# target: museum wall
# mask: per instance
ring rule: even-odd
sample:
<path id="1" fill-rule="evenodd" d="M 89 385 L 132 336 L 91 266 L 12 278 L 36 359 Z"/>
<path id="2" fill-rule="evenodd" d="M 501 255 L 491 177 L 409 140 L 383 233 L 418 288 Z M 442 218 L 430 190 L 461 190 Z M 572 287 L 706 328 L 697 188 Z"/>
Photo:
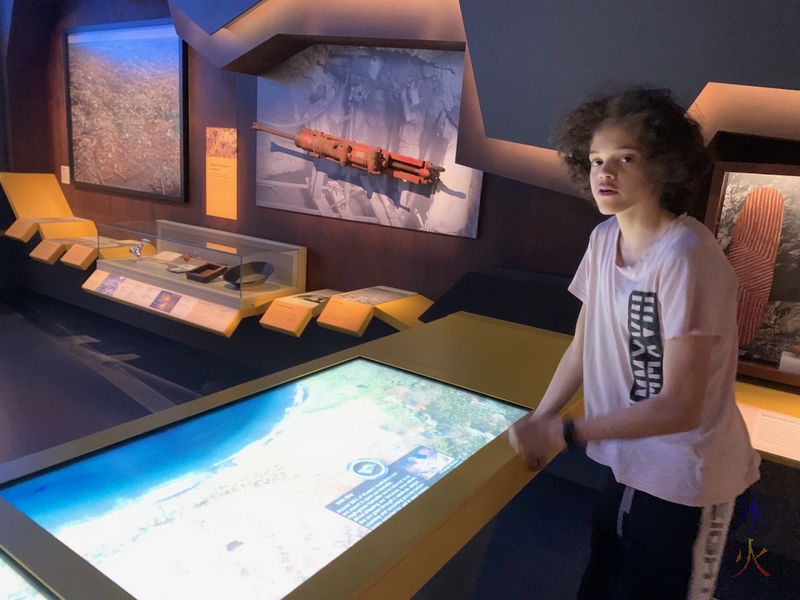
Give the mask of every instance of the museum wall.
<path id="1" fill-rule="evenodd" d="M 9 0 L 0 0 L 0 128 L 4 131 L 8 129 L 7 110 L 8 95 L 7 90 L 6 65 L 6 53 L 8 38 L 8 28 L 10 21 L 10 4 Z M 4 134 L 0 139 L 0 169 L 8 169 L 8 152 L 6 136 Z M 0 221 L 0 226 L 5 226 L 4 222 Z"/>
<path id="2" fill-rule="evenodd" d="M 190 48 L 188 56 L 189 150 L 189 175 L 188 202 L 180 204 L 84 190 L 69 185 L 61 186 L 75 214 L 99 222 L 170 219 L 309 247 L 308 289 L 328 287 L 345 290 L 380 284 L 415 290 L 435 300 L 467 271 L 493 266 L 554 272 L 574 272 L 581 257 L 591 230 L 600 217 L 585 200 L 486 174 L 484 184 L 477 240 L 350 222 L 264 208 L 255 206 L 255 133 L 249 127 L 255 119 L 256 78 L 219 70 Z M 35 0 L 31 4 L 16 2 L 9 67 L 12 106 L 11 169 L 17 171 L 42 171 L 60 174 L 60 166 L 68 164 L 67 130 L 62 33 L 66 28 L 110 22 L 169 17 L 166 0 L 121 0 L 111 3 L 100 0 L 69 0 L 61 3 Z M 239 220 L 233 221 L 205 216 L 205 127 L 239 127 Z M 42 13 L 61 15 L 51 28 Z"/>
<path id="3" fill-rule="evenodd" d="M 459 0 L 487 136 L 547 148 L 552 123 L 564 110 L 611 81 L 627 84 L 646 83 L 670 88 L 686 104 L 694 102 L 709 83 L 800 90 L 800 54 L 796 51 L 800 17 L 797 3 L 775 0 L 757 2 L 722 0 L 626 0 L 610 3 L 576 0 L 569 2 L 548 2 L 540 0 Z M 727 110 L 699 116 L 708 118 L 707 127 L 719 118 L 729 120 L 730 104 Z M 755 116 L 744 114 L 736 125 L 744 126 Z M 796 124 L 786 122 L 785 129 L 797 134 Z M 504 43 L 497 43 L 499 31 L 503 31 Z M 789 96 L 796 109 L 800 102 Z M 704 103 L 704 112 L 713 108 Z M 725 90 L 729 96 L 739 91 Z"/>

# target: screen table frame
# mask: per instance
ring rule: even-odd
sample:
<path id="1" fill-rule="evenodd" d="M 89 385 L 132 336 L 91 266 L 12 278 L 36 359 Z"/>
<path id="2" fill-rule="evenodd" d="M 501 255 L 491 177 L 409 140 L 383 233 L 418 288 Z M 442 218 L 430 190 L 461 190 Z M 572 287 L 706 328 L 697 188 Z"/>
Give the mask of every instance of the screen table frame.
<path id="1" fill-rule="evenodd" d="M 433 323 L 354 347 L 86 437 L 0 465 L 0 486 L 19 480 L 80 458 L 354 358 L 364 358 L 527 408 L 535 408 L 572 337 L 465 313 L 457 313 Z M 286 600 L 314 600 L 322 597 L 373 600 L 408 599 L 511 500 L 533 476 L 511 450 L 504 432 L 446 475 L 442 479 L 287 595 Z M 73 600 L 95 597 L 107 600 L 130 600 L 135 598 L 2 498 L 0 498 L 0 548 L 60 599 Z"/>

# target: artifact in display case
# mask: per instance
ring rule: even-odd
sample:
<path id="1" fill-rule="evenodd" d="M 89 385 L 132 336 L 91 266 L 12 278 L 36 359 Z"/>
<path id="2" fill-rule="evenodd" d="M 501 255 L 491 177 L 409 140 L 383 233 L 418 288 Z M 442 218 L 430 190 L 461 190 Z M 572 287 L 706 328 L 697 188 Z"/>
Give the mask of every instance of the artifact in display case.
<path id="1" fill-rule="evenodd" d="M 156 221 L 113 224 L 98 224 L 98 240 L 107 239 L 116 240 L 116 246 L 104 248 L 98 241 L 97 269 L 83 286 L 86 291 L 225 335 L 230 335 L 241 318 L 262 313 L 274 298 L 305 292 L 306 248 L 298 246 L 168 221 Z M 156 301 L 167 293 L 171 302 Z"/>
<path id="2" fill-rule="evenodd" d="M 224 279 L 235 287 L 240 289 L 264 283 L 274 272 L 274 267 L 270 262 L 258 261 L 243 264 L 230 269 L 224 274 Z"/>
<path id="3" fill-rule="evenodd" d="M 211 263 L 206 263 L 202 265 L 186 272 L 186 278 L 203 283 L 209 283 L 227 271 L 227 267 L 223 265 Z"/>
<path id="4" fill-rule="evenodd" d="M 243 396 L 231 395 L 182 415 L 126 437 L 119 435 L 106 445 L 61 460 L 51 468 L 4 480 L 0 496 L 30 528 L 35 523 L 49 533 L 46 544 L 35 549 L 43 564 L 59 541 L 91 564 L 96 575 L 114 581 L 120 592 L 103 598 L 135 597 L 139 600 L 235 598 L 262 599 L 322 597 L 304 592 L 305 583 L 362 539 L 374 535 L 403 508 L 460 469 L 477 452 L 488 458 L 487 447 L 528 411 L 519 406 L 365 358 L 355 358 Z M 0 525 L 0 543 L 14 545 L 8 534 L 25 530 L 4 521 Z M 82 598 L 90 598 L 91 583 L 84 577 Z M 58 591 L 59 581 L 48 581 L 48 573 L 35 573 Z"/>

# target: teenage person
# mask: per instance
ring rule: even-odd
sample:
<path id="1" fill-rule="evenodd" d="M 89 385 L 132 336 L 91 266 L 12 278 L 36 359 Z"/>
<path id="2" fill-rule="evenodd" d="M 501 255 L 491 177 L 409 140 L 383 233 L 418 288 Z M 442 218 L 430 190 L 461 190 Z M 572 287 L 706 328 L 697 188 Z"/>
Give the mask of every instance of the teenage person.
<path id="1" fill-rule="evenodd" d="M 508 439 L 532 470 L 543 467 L 549 455 L 566 447 L 585 447 L 588 457 L 610 468 L 613 475 L 594 513 L 590 562 L 580 585 L 579 600 L 711 600 L 736 497 L 759 478 L 759 456 L 753 449 L 733 395 L 738 353 L 736 313 L 737 285 L 735 274 L 711 232 L 684 211 L 701 190 L 710 166 L 698 123 L 689 117 L 666 90 L 633 88 L 586 102 L 569 113 L 557 128 L 558 149 L 574 183 L 592 196 L 602 214 L 611 216 L 593 230 L 586 253 L 569 288 L 583 303 L 572 340 L 534 414 L 512 426 Z M 557 415 L 582 384 L 586 417 L 565 422 Z"/>

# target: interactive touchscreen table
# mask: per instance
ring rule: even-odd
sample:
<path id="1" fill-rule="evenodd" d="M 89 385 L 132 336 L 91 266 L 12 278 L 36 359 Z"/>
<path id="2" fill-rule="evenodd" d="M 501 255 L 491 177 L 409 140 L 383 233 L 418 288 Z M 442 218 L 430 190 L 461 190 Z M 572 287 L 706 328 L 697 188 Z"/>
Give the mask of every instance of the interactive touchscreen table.
<path id="1" fill-rule="evenodd" d="M 436 528 L 442 502 L 464 504 L 458 495 L 484 481 L 510 458 L 506 440 L 498 438 L 529 409 L 427 375 L 438 371 L 382 353 L 366 352 L 381 359 L 339 355 L 294 370 L 277 385 L 254 382 L 71 444 L 0 473 L 0 545 L 58 597 L 73 600 L 91 598 L 153 600 L 251 599 L 364 597 L 364 582 L 356 579 L 333 589 L 324 582 L 340 580 L 337 571 L 358 572 L 347 564 L 358 563 L 369 579 L 392 567 L 414 541 L 406 532 Z M 46 597 L 0 562 L 1 597 L 19 600 Z M 492 465 L 498 451 L 504 459 Z"/>

